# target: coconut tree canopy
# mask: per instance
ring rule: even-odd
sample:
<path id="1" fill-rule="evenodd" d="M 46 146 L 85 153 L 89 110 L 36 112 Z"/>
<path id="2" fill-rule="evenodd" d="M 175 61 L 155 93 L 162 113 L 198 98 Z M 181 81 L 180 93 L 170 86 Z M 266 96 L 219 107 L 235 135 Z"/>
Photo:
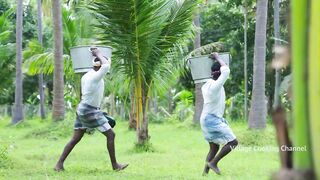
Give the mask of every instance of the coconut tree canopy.
<path id="1" fill-rule="evenodd" d="M 150 90 L 155 80 L 162 79 L 162 84 L 165 85 L 170 74 L 175 73 L 172 71 L 184 63 L 181 58 L 177 58 L 188 40 L 193 36 L 193 27 L 192 22 L 194 12 L 199 1 L 185 0 L 133 0 L 129 1 L 125 0 L 96 0 L 88 6 L 95 15 L 99 23 L 95 26 L 103 33 L 96 36 L 103 44 L 111 45 L 114 49 L 113 68 L 119 73 L 125 74 L 134 88 L 136 101 L 135 108 L 136 108 L 137 130 L 143 132 L 137 137 L 142 137 L 144 140 L 148 138 L 147 131 L 146 109 L 148 96 Z"/>

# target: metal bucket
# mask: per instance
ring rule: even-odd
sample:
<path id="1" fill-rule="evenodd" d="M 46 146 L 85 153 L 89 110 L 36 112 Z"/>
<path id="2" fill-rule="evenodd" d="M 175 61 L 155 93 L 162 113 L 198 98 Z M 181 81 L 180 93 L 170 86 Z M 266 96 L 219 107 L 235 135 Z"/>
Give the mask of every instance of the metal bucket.
<path id="1" fill-rule="evenodd" d="M 189 66 L 191 70 L 192 77 L 195 83 L 201 83 L 206 81 L 211 78 L 211 67 L 214 61 L 210 58 L 209 59 L 209 55 L 205 55 L 203 56 L 193 57 L 188 59 L 189 65 Z M 230 53 L 219 53 L 219 57 L 228 65 L 231 60 L 231 56 Z"/>
<path id="2" fill-rule="evenodd" d="M 71 57 L 74 71 L 76 72 L 74 73 L 82 73 L 87 72 L 92 69 L 92 61 L 94 57 L 92 55 L 90 51 L 90 47 L 93 47 L 91 46 L 78 46 L 70 48 Z M 103 55 L 108 58 L 111 58 L 112 52 L 112 48 L 108 46 L 93 46 L 98 48 L 99 48 Z"/>

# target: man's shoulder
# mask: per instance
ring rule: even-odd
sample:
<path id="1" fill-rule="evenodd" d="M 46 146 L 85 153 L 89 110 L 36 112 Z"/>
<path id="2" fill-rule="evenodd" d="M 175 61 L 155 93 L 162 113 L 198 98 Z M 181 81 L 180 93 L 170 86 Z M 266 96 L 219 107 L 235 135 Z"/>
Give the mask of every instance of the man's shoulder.
<path id="1" fill-rule="evenodd" d="M 214 79 L 208 79 L 204 85 L 208 85 L 207 86 L 216 82 L 215 81 Z"/>
<path id="2" fill-rule="evenodd" d="M 83 75 L 84 76 L 91 76 L 89 75 L 93 73 L 96 72 L 92 69 L 90 70 Z"/>
<path id="3" fill-rule="evenodd" d="M 220 85 L 216 80 L 212 79 L 208 80 L 202 87 L 203 91 L 204 90 L 208 89 L 207 90 L 211 89 L 210 90 L 210 91 L 215 90 L 222 89 L 220 88 L 224 86 L 222 85 Z"/>
<path id="4" fill-rule="evenodd" d="M 93 71 L 94 70 L 90 70 L 84 74 L 81 78 L 82 79 L 88 79 L 91 75 Z"/>
<path id="5" fill-rule="evenodd" d="M 211 83 L 213 83 L 214 80 L 213 79 L 209 79 L 202 85 L 201 89 L 205 89 L 209 87 Z"/>

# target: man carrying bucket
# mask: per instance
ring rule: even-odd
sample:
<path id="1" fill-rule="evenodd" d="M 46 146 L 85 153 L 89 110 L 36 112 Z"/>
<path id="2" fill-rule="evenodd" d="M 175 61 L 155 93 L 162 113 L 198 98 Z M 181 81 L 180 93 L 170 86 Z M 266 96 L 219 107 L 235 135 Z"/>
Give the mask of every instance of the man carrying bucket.
<path id="1" fill-rule="evenodd" d="M 236 137 L 229 126 L 227 122 L 223 117 L 225 106 L 225 92 L 223 86 L 227 79 L 230 73 L 230 69 L 219 57 L 218 53 L 213 53 L 209 56 L 214 60 L 216 60 L 211 67 L 211 73 L 212 79 L 210 79 L 201 87 L 204 101 L 202 113 L 200 119 L 201 128 L 206 139 L 209 143 L 210 148 L 206 160 L 206 164 L 204 170 L 203 175 L 206 175 L 211 168 L 215 173 L 220 174 L 220 171 L 218 167 L 218 162 L 225 156 L 233 149 L 239 144 Z M 217 154 L 220 144 L 224 144 L 219 153 Z"/>
<path id="2" fill-rule="evenodd" d="M 117 171 L 125 169 L 129 164 L 120 164 L 116 161 L 114 140 L 115 138 L 115 134 L 103 113 L 100 109 L 100 105 L 103 98 L 104 92 L 104 82 L 103 77 L 109 70 L 112 62 L 102 55 L 99 49 L 95 48 L 90 48 L 93 56 L 95 56 L 93 62 L 93 69 L 87 72 L 81 79 L 81 101 L 77 108 L 77 117 L 74 126 L 74 134 L 70 141 L 68 142 L 63 151 L 54 169 L 58 171 L 64 170 L 64 161 L 75 146 L 81 139 L 86 131 L 92 129 L 96 129 L 106 136 L 107 142 L 107 147 L 113 170 L 117 170 Z"/>

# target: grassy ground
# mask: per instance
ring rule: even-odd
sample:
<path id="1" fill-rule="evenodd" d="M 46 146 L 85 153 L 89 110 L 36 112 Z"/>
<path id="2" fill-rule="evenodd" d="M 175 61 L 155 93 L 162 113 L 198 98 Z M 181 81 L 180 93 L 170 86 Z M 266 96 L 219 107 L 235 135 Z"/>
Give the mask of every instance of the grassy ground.
<path id="1" fill-rule="evenodd" d="M 115 129 L 116 133 L 116 151 L 119 162 L 126 162 L 130 163 L 129 167 L 125 170 L 121 172 L 112 172 L 109 160 L 106 150 L 105 137 L 97 132 L 93 135 L 86 135 L 71 154 L 65 163 L 66 171 L 58 173 L 52 170 L 64 146 L 72 132 L 72 120 L 67 121 L 61 123 L 41 122 L 38 120 L 29 120 L 22 123 L 17 126 L 8 126 L 9 119 L 0 120 L 0 179 L 104 179 L 144 179 L 148 180 L 153 179 L 210 179 L 214 178 L 219 179 L 269 179 L 271 174 L 279 169 L 279 160 L 277 152 L 271 152 L 251 151 L 247 148 L 268 147 L 275 146 L 274 131 L 270 124 L 265 131 L 260 132 L 248 131 L 245 123 L 231 123 L 231 126 L 238 137 L 241 147 L 246 150 L 233 152 L 222 160 L 219 165 L 222 172 L 221 176 L 216 175 L 211 171 L 207 177 L 201 177 L 205 157 L 208 149 L 208 145 L 204 140 L 201 131 L 199 127 L 189 127 L 184 124 L 176 123 L 150 124 L 150 128 L 151 142 L 155 152 L 137 152 L 134 150 L 135 132 L 127 130 L 127 122 L 119 121 Z"/>

